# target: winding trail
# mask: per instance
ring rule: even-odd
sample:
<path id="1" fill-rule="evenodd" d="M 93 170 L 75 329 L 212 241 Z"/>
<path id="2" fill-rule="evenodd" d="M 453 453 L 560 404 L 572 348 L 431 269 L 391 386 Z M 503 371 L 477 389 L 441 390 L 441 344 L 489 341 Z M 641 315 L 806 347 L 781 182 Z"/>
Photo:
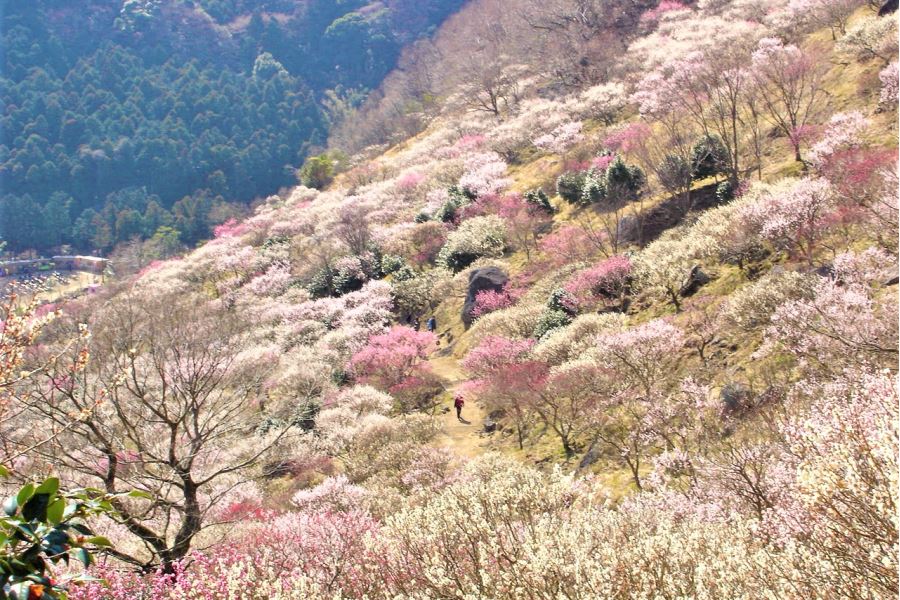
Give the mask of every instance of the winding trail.
<path id="1" fill-rule="evenodd" d="M 441 431 L 435 440 L 435 445 L 450 447 L 459 455 L 472 458 L 484 453 L 484 440 L 482 436 L 484 419 L 484 413 L 474 400 L 467 399 L 462 412 L 465 423 L 457 420 L 453 403 L 453 393 L 456 389 L 465 379 L 464 375 L 458 361 L 450 356 L 433 356 L 428 361 L 434 373 L 442 377 L 448 381 L 447 389 L 449 393 L 445 397 L 436 417 L 441 427 Z M 447 410 L 443 412 L 445 406 Z"/>

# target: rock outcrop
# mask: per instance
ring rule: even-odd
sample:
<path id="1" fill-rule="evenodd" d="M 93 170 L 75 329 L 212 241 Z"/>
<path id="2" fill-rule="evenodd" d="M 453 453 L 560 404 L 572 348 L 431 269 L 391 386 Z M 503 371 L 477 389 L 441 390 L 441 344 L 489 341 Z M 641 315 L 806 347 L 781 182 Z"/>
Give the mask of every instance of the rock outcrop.
<path id="1" fill-rule="evenodd" d="M 470 326 L 474 318 L 472 314 L 474 307 L 477 294 L 482 291 L 489 290 L 500 292 L 508 281 L 508 277 L 506 273 L 497 267 L 483 267 L 473 270 L 469 275 L 469 280 L 468 289 L 462 312 L 462 319 L 466 326 Z"/>

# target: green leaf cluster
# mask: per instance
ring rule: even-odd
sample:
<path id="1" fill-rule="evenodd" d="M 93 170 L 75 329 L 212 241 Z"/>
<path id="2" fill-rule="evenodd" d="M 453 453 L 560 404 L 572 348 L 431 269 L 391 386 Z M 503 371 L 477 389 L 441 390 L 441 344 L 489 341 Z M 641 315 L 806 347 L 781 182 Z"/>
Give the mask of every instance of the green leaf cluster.
<path id="1" fill-rule="evenodd" d="M 63 563 L 68 565 L 72 559 L 81 562 L 85 568 L 91 565 L 97 552 L 112 545 L 106 537 L 94 535 L 85 522 L 88 517 L 115 513 L 112 498 L 99 490 L 88 488 L 67 492 L 60 489 L 60 480 L 54 476 L 40 482 L 27 483 L 3 502 L 0 514 L 0 600 L 30 600 L 65 599 L 68 584 L 92 579 L 85 574 L 61 580 L 53 576 L 54 566 Z M 0 476 L 9 476 L 8 470 L 0 465 Z M 146 497 L 142 492 L 132 492 L 129 496 Z"/>

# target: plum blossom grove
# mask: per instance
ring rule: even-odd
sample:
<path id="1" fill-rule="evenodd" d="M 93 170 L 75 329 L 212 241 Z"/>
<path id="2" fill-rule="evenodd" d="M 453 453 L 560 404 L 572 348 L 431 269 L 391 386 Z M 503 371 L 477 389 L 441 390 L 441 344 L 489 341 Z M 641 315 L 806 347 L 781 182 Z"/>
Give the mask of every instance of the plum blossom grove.
<path id="1" fill-rule="evenodd" d="M 412 93 L 392 114 L 424 122 L 416 136 L 352 156 L 325 190 L 297 187 L 260 202 L 248 219 L 224 221 L 207 243 L 42 314 L 35 304 L 5 304 L 0 319 L 0 441 L 12 484 L 53 471 L 68 488 L 96 488 L 118 499 L 91 527 L 113 543 L 87 570 L 96 579 L 68 589 L 71 600 L 218 598 L 498 598 L 889 598 L 898 595 L 897 246 L 897 93 L 896 32 L 864 1 L 731 0 L 612 2 L 474 0 L 449 27 L 472 27 L 471 48 L 456 47 L 459 89 L 439 97 L 429 67 L 458 36 L 437 32 L 427 59 L 411 53 L 380 94 Z M 556 43 L 585 52 L 575 60 L 549 50 Z M 450 408 L 457 395 L 465 399 L 462 417 L 459 422 Z M 608 23 L 630 30 L 612 38 Z"/>

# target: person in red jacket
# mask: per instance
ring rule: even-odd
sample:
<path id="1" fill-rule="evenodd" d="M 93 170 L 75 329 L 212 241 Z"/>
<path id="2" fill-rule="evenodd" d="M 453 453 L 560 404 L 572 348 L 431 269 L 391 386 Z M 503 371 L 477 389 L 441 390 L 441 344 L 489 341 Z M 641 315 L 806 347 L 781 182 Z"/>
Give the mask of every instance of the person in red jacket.
<path id="1" fill-rule="evenodd" d="M 462 421 L 463 420 L 461 416 L 461 411 L 465 403 L 463 396 L 461 394 L 457 394 L 454 399 L 454 407 L 455 407 L 458 420 Z"/>

